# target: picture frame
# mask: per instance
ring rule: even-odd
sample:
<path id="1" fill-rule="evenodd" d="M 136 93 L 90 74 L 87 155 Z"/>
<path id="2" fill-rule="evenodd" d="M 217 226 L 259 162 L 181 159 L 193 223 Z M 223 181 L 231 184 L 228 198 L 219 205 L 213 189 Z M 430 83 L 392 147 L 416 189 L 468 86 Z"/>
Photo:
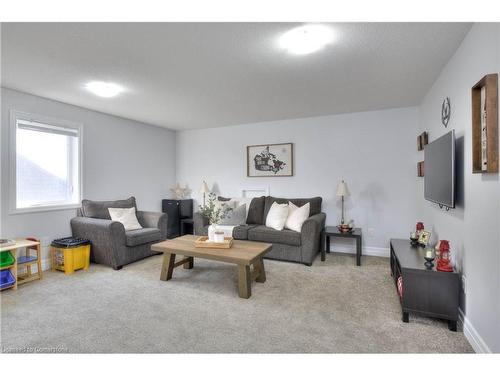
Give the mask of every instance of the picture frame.
<path id="1" fill-rule="evenodd" d="M 420 245 L 427 246 L 429 242 L 431 235 L 431 233 L 427 231 L 423 230 L 422 230 L 419 235 L 418 242 Z"/>
<path id="2" fill-rule="evenodd" d="M 293 143 L 280 143 L 276 144 L 271 144 L 253 145 L 247 146 L 247 177 L 290 177 L 294 175 L 294 170 L 293 166 L 294 158 L 294 154 Z"/>

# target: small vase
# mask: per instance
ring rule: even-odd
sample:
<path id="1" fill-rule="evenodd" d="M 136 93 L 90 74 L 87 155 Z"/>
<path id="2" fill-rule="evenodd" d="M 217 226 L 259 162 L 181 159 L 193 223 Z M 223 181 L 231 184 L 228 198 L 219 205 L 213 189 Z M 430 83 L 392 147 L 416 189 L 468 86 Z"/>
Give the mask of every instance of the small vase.
<path id="1" fill-rule="evenodd" d="M 215 242 L 215 233 L 217 229 L 217 228 L 216 224 L 211 224 L 208 229 L 208 241 L 211 242 Z"/>

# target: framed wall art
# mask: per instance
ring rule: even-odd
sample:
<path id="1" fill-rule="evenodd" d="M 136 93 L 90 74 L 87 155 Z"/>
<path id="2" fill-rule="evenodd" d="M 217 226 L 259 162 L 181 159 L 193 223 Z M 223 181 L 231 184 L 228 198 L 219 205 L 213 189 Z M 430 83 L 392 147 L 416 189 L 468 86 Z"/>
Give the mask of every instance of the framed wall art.
<path id="1" fill-rule="evenodd" d="M 255 145 L 247 146 L 247 177 L 285 177 L 293 176 L 293 143 L 283 143 L 279 144 L 273 144 Z"/>
<path id="2" fill-rule="evenodd" d="M 421 231 L 419 236 L 418 237 L 418 242 L 420 245 L 427 246 L 429 243 L 430 238 L 431 240 L 431 232 L 426 232 L 428 231 L 424 230 L 422 231 Z"/>
<path id="3" fill-rule="evenodd" d="M 429 243 L 430 238 L 431 234 L 430 232 L 423 230 L 420 233 L 418 241 L 418 243 L 424 246 L 427 246 Z"/>

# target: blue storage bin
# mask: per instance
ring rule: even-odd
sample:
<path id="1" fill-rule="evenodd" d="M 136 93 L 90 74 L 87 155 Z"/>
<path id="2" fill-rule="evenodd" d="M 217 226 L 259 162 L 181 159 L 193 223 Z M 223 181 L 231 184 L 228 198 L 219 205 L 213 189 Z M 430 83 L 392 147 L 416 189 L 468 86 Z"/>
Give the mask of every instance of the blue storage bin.
<path id="1" fill-rule="evenodd" d="M 21 257 L 17 257 L 17 264 L 20 265 L 25 263 L 32 262 L 37 260 L 37 256 L 19 256 Z"/>
<path id="2" fill-rule="evenodd" d="M 15 280 L 10 270 L 1 270 L 0 273 L 0 289 L 4 289 L 9 287 L 15 284 Z"/>

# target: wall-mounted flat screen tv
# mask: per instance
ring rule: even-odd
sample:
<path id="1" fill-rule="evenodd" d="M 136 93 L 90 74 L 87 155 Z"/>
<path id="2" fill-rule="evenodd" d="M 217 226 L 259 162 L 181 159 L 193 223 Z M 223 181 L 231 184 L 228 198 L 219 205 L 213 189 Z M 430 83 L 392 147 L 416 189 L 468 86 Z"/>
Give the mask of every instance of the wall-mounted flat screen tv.
<path id="1" fill-rule="evenodd" d="M 424 153 L 424 195 L 425 199 L 438 204 L 442 207 L 451 208 L 455 208 L 455 136 L 454 129 L 434 141 L 425 146 Z"/>

